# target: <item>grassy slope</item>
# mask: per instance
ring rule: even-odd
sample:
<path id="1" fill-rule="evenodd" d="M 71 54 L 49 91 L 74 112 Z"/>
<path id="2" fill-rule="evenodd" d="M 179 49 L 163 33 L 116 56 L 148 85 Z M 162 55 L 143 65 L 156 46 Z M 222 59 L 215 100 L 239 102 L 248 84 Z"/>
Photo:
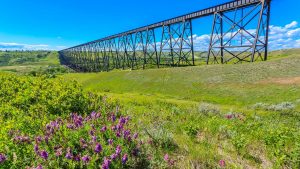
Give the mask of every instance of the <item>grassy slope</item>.
<path id="1" fill-rule="evenodd" d="M 80 73 L 63 75 L 68 79 L 74 79 L 82 83 L 86 90 L 107 94 L 110 98 L 119 100 L 125 109 L 132 115 L 137 127 L 141 130 L 152 130 L 157 133 L 162 130 L 171 135 L 178 147 L 175 151 L 162 148 L 157 150 L 159 155 L 169 151 L 179 162 L 177 167 L 182 168 L 198 167 L 211 168 L 218 166 L 218 160 L 224 159 L 230 168 L 249 167 L 260 167 L 267 168 L 285 165 L 286 161 L 292 161 L 287 158 L 294 149 L 294 136 L 299 136 L 299 132 L 295 132 L 299 126 L 299 114 L 287 115 L 273 111 L 255 110 L 250 107 L 259 102 L 274 104 L 289 101 L 296 105 L 296 111 L 299 111 L 300 87 L 299 79 L 300 75 L 300 50 L 270 52 L 270 61 L 236 65 L 214 65 L 194 67 L 146 70 L 142 71 L 120 71 L 104 73 Z M 221 110 L 221 115 L 207 115 L 199 114 L 199 108 L 204 101 L 212 104 Z M 293 136 L 284 136 L 284 147 L 274 146 L 279 143 L 271 142 L 270 146 L 265 144 L 269 138 L 281 137 L 279 133 L 289 133 Z M 235 112 L 242 115 L 246 120 L 238 121 L 229 121 L 224 119 L 224 115 L 230 112 Z M 197 129 L 197 137 L 189 137 L 188 131 Z"/>
<path id="2" fill-rule="evenodd" d="M 270 61 L 236 65 L 215 65 L 179 68 L 127 71 L 119 71 L 104 73 L 76 73 L 62 75 L 68 79 L 74 79 L 82 83 L 85 89 L 105 94 L 114 100 L 119 100 L 123 108 L 131 115 L 136 127 L 142 131 L 147 130 L 151 133 L 156 133 L 157 137 L 164 143 L 168 143 L 168 137 L 179 147 L 174 149 L 163 147 L 157 148 L 154 153 L 161 157 L 167 152 L 178 161 L 177 168 L 216 168 L 220 159 L 224 159 L 229 168 L 244 167 L 260 167 L 267 168 L 285 165 L 287 156 L 296 149 L 294 136 L 299 136 L 299 114 L 284 115 L 281 113 L 262 110 L 255 110 L 250 107 L 256 103 L 263 102 L 274 104 L 289 101 L 296 105 L 296 111 L 300 112 L 300 85 L 298 77 L 300 77 L 300 50 L 289 50 L 285 51 L 277 51 L 270 54 Z M 5 67 L 0 67 L 0 70 L 22 72 L 36 70 L 42 67 L 59 64 L 57 53 L 53 53 L 41 62 Z M 220 114 L 203 114 L 200 109 L 203 102 L 211 103 L 213 108 L 220 109 Z M 224 115 L 233 112 L 241 115 L 245 120 L 227 120 Z M 271 141 L 271 145 L 264 144 L 268 138 L 279 138 L 279 143 Z M 190 136 L 189 131 L 197 131 L 197 136 Z M 281 140 L 286 146 L 280 147 Z"/>
<path id="3" fill-rule="evenodd" d="M 10 66 L 0 66 L 0 71 L 18 72 L 25 73 L 23 72 L 28 72 L 36 70 L 45 68 L 49 66 L 56 66 L 60 65 L 60 63 L 58 57 L 58 53 L 56 52 L 51 52 L 46 58 L 39 60 L 41 61 L 35 62 L 27 62 L 23 64 Z"/>
<path id="4" fill-rule="evenodd" d="M 296 50 L 291 53 L 291 51 L 288 52 L 287 58 L 282 58 L 281 52 L 271 53 L 272 58 L 279 58 L 266 62 L 262 62 L 251 64 L 229 65 L 215 65 L 194 67 L 163 69 L 158 69 L 139 71 L 129 71 L 104 73 L 74 74 L 68 74 L 64 77 L 79 80 L 87 89 L 101 92 L 122 95 L 135 95 L 137 96 L 144 95 L 148 97 L 165 98 L 188 101 L 194 101 L 198 102 L 203 101 L 226 105 L 241 105 L 241 106 L 253 104 L 259 102 L 272 102 L 293 101 L 299 98 L 300 92 L 299 85 L 295 84 L 280 85 L 268 80 L 269 79 L 288 78 L 300 77 L 300 57 L 293 55 L 300 51 Z"/>

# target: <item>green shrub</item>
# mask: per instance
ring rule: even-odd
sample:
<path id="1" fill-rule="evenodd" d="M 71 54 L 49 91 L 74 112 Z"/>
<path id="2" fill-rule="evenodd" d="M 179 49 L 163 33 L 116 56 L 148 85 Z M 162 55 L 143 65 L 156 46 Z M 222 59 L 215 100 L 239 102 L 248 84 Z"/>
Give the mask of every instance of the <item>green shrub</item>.
<path id="1" fill-rule="evenodd" d="M 210 115 L 208 114 L 215 115 L 219 115 L 220 113 L 220 109 L 216 106 L 212 104 L 206 103 L 201 103 L 199 106 L 199 112 L 205 115 Z"/>
<path id="2" fill-rule="evenodd" d="M 85 116 L 81 116 L 77 114 L 71 114 L 67 119 L 58 118 L 55 120 L 50 122 L 43 128 L 43 132 L 41 132 L 36 135 L 26 135 L 26 133 L 22 135 L 17 131 L 11 132 L 11 139 L 14 142 L 8 146 L 8 150 L 6 153 L 6 160 L 0 166 L 2 168 L 13 168 L 34 167 L 40 166 L 47 168 L 121 168 L 138 168 L 141 163 L 139 162 L 144 160 L 141 151 L 142 150 L 141 145 L 138 139 L 138 134 L 129 129 L 130 118 L 128 117 L 120 116 L 119 112 L 109 113 L 112 112 L 107 109 L 98 113 L 94 112 Z"/>
<path id="3" fill-rule="evenodd" d="M 293 103 L 289 102 L 281 102 L 283 103 L 275 104 L 271 104 L 261 103 L 257 103 L 252 107 L 255 109 L 261 109 L 269 111 L 272 111 L 285 112 L 294 110 L 295 106 Z"/>
<path id="4" fill-rule="evenodd" d="M 19 76 L 11 74 L 0 73 L 0 134 L 1 134 L 0 141 L 0 151 L 5 147 L 8 136 L 8 132 L 11 130 L 18 130 L 22 133 L 29 133 L 34 134 L 40 131 L 42 126 L 48 121 L 53 119 L 59 116 L 64 117 L 72 112 L 82 114 L 96 110 L 98 110 L 101 105 L 102 97 L 98 95 L 89 94 L 84 92 L 79 84 L 74 81 L 66 81 L 59 78 L 51 79 L 44 77 L 37 77 Z"/>
<path id="5" fill-rule="evenodd" d="M 149 144 L 154 144 L 155 147 L 159 147 L 165 150 L 171 151 L 176 149 L 178 147 L 173 138 L 173 134 L 160 125 L 158 125 L 156 126 L 150 127 L 150 129 L 145 129 L 146 134 L 149 136 L 150 140 L 151 143 Z"/>
<path id="6" fill-rule="evenodd" d="M 196 137 L 198 133 L 199 129 L 199 127 L 195 125 L 189 125 L 185 127 L 185 130 L 186 134 L 190 136 L 191 137 Z"/>

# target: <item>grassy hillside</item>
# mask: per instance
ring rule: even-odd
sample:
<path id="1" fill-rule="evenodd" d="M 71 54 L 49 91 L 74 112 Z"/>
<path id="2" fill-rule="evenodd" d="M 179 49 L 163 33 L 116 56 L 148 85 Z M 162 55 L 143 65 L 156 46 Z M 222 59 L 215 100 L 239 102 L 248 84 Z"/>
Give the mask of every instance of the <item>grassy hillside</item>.
<path id="1" fill-rule="evenodd" d="M 6 143 L 12 140 L 8 132 L 11 127 L 38 133 L 39 121 L 43 120 L 43 122 L 56 118 L 60 119 L 58 114 L 72 110 L 80 112 L 80 108 L 92 108 L 101 100 L 101 108 L 111 107 L 107 111 L 107 120 L 122 110 L 122 116 L 130 115 L 131 122 L 129 128 L 139 133 L 139 149 L 147 160 L 140 163 L 136 161 L 130 161 L 151 168 L 300 168 L 300 160 L 300 49 L 270 52 L 269 61 L 234 65 L 206 65 L 190 67 L 155 69 L 128 71 L 116 71 L 100 73 L 70 73 L 61 75 L 57 78 L 20 76 L 4 73 L 0 76 L 3 82 L 2 93 L 3 104 L 0 104 L 0 120 L 8 124 L 3 123 L 2 135 L 6 135 L 0 147 L 5 147 L 0 153 L 8 154 L 9 160 L 3 163 L 7 166 L 21 166 L 24 160 L 29 166 L 36 157 L 40 160 L 33 163 L 36 165 L 41 164 L 50 168 L 56 166 L 61 166 L 61 162 L 74 166 L 81 163 L 71 162 L 64 158 L 56 158 L 52 152 L 51 160 L 46 161 L 29 152 L 33 152 L 33 142 L 26 146 L 27 153 L 23 153 L 25 149 L 11 143 L 10 149 L 6 148 Z M 3 67 L 0 67 L 0 71 L 29 72 L 37 72 L 53 66 L 58 66 L 58 56 L 56 52 L 52 52 L 41 60 Z M 78 148 L 78 141 L 81 136 L 90 139 L 87 131 L 91 129 L 87 125 L 80 133 L 66 132 L 63 137 L 68 137 L 71 145 Z M 65 151 L 69 151 L 68 144 L 62 143 L 59 135 L 54 145 L 44 145 L 48 151 L 52 151 L 51 147 L 61 143 Z M 82 103 L 89 99 L 96 102 L 89 107 Z M 68 80 L 75 80 L 82 84 L 84 91 L 76 84 Z M 86 91 L 108 96 L 99 98 Z M 50 109 L 54 116 L 45 115 Z M 101 142 L 105 143 L 107 138 L 101 136 Z M 113 124 L 109 124 L 108 130 L 113 130 Z M 111 153 L 113 149 L 108 148 L 104 151 Z M 16 161 L 14 151 L 17 151 L 18 160 Z M 94 154 L 93 160 L 97 160 L 99 156 Z M 132 150 L 126 149 L 126 153 L 130 154 Z M 37 127 L 29 127 L 28 120 L 30 124 Z M 28 154 L 32 155 L 27 162 Z M 77 110 L 68 108 L 75 106 Z M 61 114 L 64 118 L 67 113 Z M 46 86 L 45 92 L 42 86 Z M 82 93 L 82 97 L 77 96 Z"/>
<path id="2" fill-rule="evenodd" d="M 228 65 L 215 65 L 179 68 L 158 69 L 139 71 L 120 71 L 104 73 L 83 73 L 67 74 L 62 77 L 69 79 L 74 79 L 80 82 L 86 90 L 108 95 L 112 99 L 119 100 L 122 106 L 132 116 L 136 123 L 136 127 L 152 140 L 156 141 L 160 144 L 170 146 L 157 148 L 154 153 L 161 154 L 168 152 L 175 159 L 177 168 L 212 168 L 219 167 L 219 161 L 225 160 L 227 168 L 261 168 L 299 167 L 300 134 L 299 130 L 300 110 L 300 49 L 293 50 L 276 51 L 270 53 L 270 61 L 250 64 Z"/>
<path id="3" fill-rule="evenodd" d="M 102 73 L 85 73 L 67 74 L 63 77 L 79 80 L 87 89 L 103 93 L 123 95 L 134 95 L 138 96 L 143 95 L 148 97 L 161 98 L 166 98 L 180 100 L 201 102 L 199 101 L 210 102 L 226 105 L 239 105 L 243 106 L 260 102 L 272 102 L 293 101 L 299 98 L 300 92 L 299 88 L 300 66 L 300 57 L 287 54 L 287 58 L 282 58 L 281 52 L 272 53 L 273 58 L 280 58 L 265 62 L 260 62 L 252 64 L 226 65 L 214 65 L 193 67 L 162 69 L 156 69 L 140 71 L 129 71 Z"/>
<path id="4" fill-rule="evenodd" d="M 0 71 L 16 72 L 20 73 L 24 73 L 32 71 L 37 71 L 43 69 L 45 69 L 51 66 L 54 67 L 58 67 L 60 64 L 57 52 L 39 51 L 23 51 L 25 52 L 19 51 L 10 51 L 6 52 L 2 51 L 1 53 L 0 51 Z"/>

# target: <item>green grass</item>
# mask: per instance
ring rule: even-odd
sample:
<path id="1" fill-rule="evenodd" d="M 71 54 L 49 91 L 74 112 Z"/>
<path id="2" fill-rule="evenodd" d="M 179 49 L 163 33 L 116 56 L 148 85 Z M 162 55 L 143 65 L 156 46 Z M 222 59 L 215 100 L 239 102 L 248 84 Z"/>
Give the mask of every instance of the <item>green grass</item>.
<path id="1" fill-rule="evenodd" d="M 119 102 L 123 111 L 130 115 L 133 121 L 133 128 L 139 130 L 145 143 L 150 141 L 156 143 L 152 145 L 145 144 L 153 155 L 148 157 L 155 161 L 154 168 L 164 168 L 163 159 L 164 154 L 169 153 L 171 159 L 176 160 L 174 168 L 219 168 L 219 161 L 224 159 L 227 168 L 300 168 L 300 161 L 300 123 L 300 49 L 271 51 L 269 61 L 248 64 L 226 65 L 206 65 L 189 67 L 154 69 L 130 71 L 131 70 L 122 71 L 118 70 L 110 72 L 96 73 L 69 73 L 60 76 L 67 80 L 75 80 L 81 83 L 86 91 L 90 91 L 105 95 L 111 100 Z M 27 71 L 52 64 L 58 64 L 57 53 L 53 53 L 52 57 L 49 57 L 43 61 L 32 63 L 25 65 L 26 70 L 22 70 L 20 65 L 9 67 L 16 72 Z M 8 69 L 0 66 L 0 71 Z"/>
<path id="2" fill-rule="evenodd" d="M 159 69 L 155 69 L 140 71 L 128 71 L 101 73 L 81 73 L 67 74 L 63 77 L 70 79 L 75 79 L 82 83 L 86 89 L 102 93 L 130 95 L 153 97 L 156 98 L 181 100 L 185 101 L 208 102 L 225 105 L 245 105 L 254 104 L 258 102 L 274 102 L 293 101 L 297 100 L 300 94 L 299 86 L 294 84 L 283 85 L 275 84 L 271 82 L 265 82 L 269 79 L 300 77 L 300 58 L 297 56 L 290 56 L 286 58 L 276 59 L 266 62 L 260 62 L 252 64 L 226 65 L 214 65 L 194 67 Z"/>
<path id="3" fill-rule="evenodd" d="M 48 68 L 50 66 L 59 66 L 60 64 L 57 52 L 7 52 L 2 52 L 0 53 L 0 57 L 4 57 L 4 55 L 6 55 L 8 59 L 1 61 L 2 65 L 0 65 L 0 71 L 12 72 L 23 73 L 27 73 L 33 71 L 37 71 L 39 70 Z M 44 57 L 38 58 L 37 57 L 38 54 L 44 54 L 42 53 L 46 53 Z M 16 61 L 16 57 L 18 60 L 22 60 L 22 62 L 14 62 L 15 59 Z M 26 59 L 26 58 L 30 58 L 31 59 Z"/>
<path id="4" fill-rule="evenodd" d="M 168 152 L 179 162 L 175 165 L 179 168 L 213 168 L 218 167 L 219 160 L 224 159 L 228 168 L 239 168 L 252 167 L 275 168 L 285 166 L 294 167 L 300 165 L 294 160 L 300 157 L 297 153 L 295 158 L 292 154 L 299 148 L 294 143 L 299 135 L 300 85 L 298 78 L 300 77 L 300 49 L 270 52 L 270 61 L 249 64 L 227 65 L 215 65 L 188 67 L 129 71 L 118 71 L 99 73 L 77 73 L 65 74 L 62 78 L 78 80 L 86 90 L 108 95 L 110 99 L 118 100 L 124 109 L 132 116 L 136 123 L 136 127 L 141 131 L 150 130 L 158 131 L 162 130 L 172 135 L 160 137 L 169 137 L 179 146 L 175 150 L 159 148 L 157 153 L 162 155 Z M 258 103 L 270 104 L 271 108 L 285 102 L 289 102 L 296 107 L 291 110 L 274 110 L 266 107 L 256 109 L 252 107 Z M 229 120 L 223 117 L 227 114 L 234 114 L 242 119 Z M 211 113 L 215 108 L 219 109 L 219 113 Z M 204 113 L 202 109 L 208 109 L 208 113 Z M 202 106 L 208 103 L 208 107 Z"/>

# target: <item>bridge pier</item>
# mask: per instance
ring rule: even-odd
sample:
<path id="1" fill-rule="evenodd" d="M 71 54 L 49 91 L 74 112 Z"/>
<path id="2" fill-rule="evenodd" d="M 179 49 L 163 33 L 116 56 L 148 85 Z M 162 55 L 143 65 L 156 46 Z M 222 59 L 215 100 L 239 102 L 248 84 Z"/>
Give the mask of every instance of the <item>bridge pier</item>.
<path id="1" fill-rule="evenodd" d="M 253 62 L 258 60 L 262 60 L 262 61 L 267 59 L 268 45 L 269 20 L 270 16 L 270 1 L 264 0 L 254 6 L 240 8 L 226 13 L 222 12 L 216 12 L 214 15 L 212 30 L 207 60 L 207 64 L 212 64 L 221 63 L 223 64 L 232 63 Z M 256 22 L 257 28 L 255 29 L 252 28 L 251 25 L 255 24 Z"/>

